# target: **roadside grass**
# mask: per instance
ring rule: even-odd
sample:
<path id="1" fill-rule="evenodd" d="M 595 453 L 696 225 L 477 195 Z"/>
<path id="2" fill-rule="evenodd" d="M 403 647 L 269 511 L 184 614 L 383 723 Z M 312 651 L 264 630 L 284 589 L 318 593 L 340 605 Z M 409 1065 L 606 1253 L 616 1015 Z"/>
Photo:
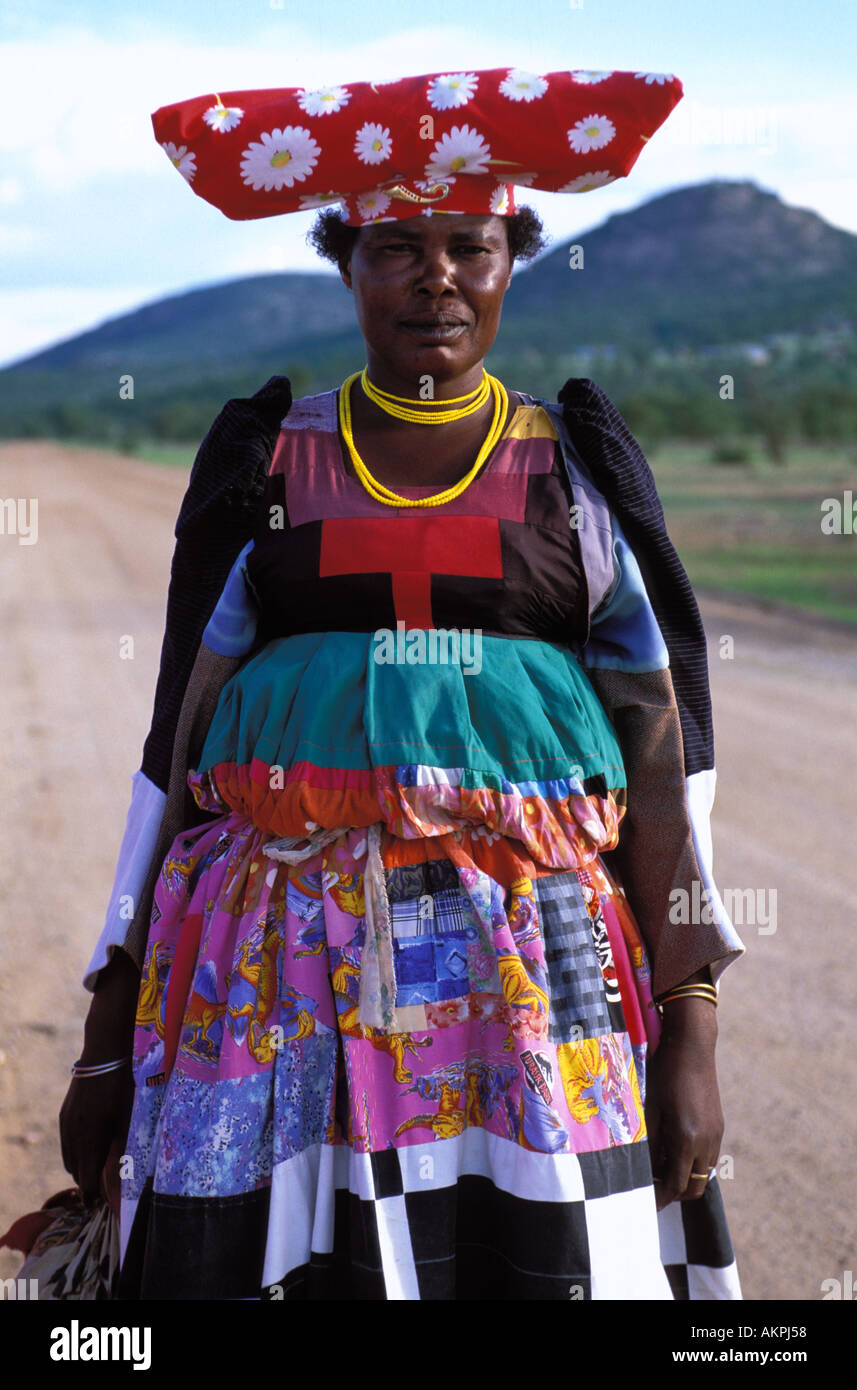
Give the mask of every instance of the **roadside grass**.
<path id="1" fill-rule="evenodd" d="M 182 443 L 164 443 L 153 441 L 143 443 L 133 451 L 132 456 L 141 460 L 165 466 L 182 468 L 189 474 L 198 449 L 198 444 Z"/>
<path id="2" fill-rule="evenodd" d="M 755 442 L 751 461 L 740 464 L 713 463 L 711 443 L 673 441 L 650 452 L 649 459 L 663 505 L 669 534 L 695 587 L 789 605 L 842 622 L 857 623 L 857 534 L 826 534 L 821 530 L 823 500 L 836 497 L 842 503 L 848 488 L 857 499 L 857 449 L 847 445 L 791 444 L 783 466 L 766 461 L 760 441 Z"/>
<path id="3" fill-rule="evenodd" d="M 849 488 L 857 498 L 857 446 L 790 442 L 783 465 L 768 461 L 760 439 L 750 441 L 751 458 L 745 463 L 714 463 L 712 442 L 673 440 L 649 450 L 648 457 L 663 505 L 669 533 L 693 584 L 700 589 L 789 605 L 838 622 L 857 624 L 857 534 L 826 535 L 821 529 L 823 499 L 842 497 Z M 162 466 L 190 471 L 198 445 L 140 440 L 128 456 Z"/>
<path id="4" fill-rule="evenodd" d="M 74 440 L 56 440 L 67 448 L 80 451 L 102 451 L 106 453 L 116 454 L 140 461 L 173 468 L 180 468 L 189 474 L 198 449 L 198 444 L 181 442 L 166 442 L 142 439 L 131 444 L 118 442 L 113 444 L 102 441 L 88 442 L 74 438 Z"/>

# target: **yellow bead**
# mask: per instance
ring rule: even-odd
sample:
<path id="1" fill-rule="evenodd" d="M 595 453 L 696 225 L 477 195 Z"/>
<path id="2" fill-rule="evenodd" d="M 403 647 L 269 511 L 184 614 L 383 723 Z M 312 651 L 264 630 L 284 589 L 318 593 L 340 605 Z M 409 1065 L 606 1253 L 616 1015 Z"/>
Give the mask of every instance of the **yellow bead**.
<path id="1" fill-rule="evenodd" d="M 357 477 L 368 493 L 376 500 L 390 506 L 405 508 L 440 506 L 459 497 L 476 477 L 488 455 L 502 435 L 508 408 L 508 396 L 501 382 L 486 373 L 483 383 L 494 395 L 495 407 L 492 425 L 471 469 L 458 483 L 429 498 L 411 499 L 402 497 L 375 480 L 356 451 L 351 424 L 350 395 L 351 385 L 362 375 L 356 372 L 344 382 L 340 390 L 339 415 L 342 431 Z M 362 376 L 366 378 L 365 368 Z"/>
<path id="2" fill-rule="evenodd" d="M 423 402 L 395 396 L 378 388 L 368 378 L 368 368 L 364 368 L 360 378 L 364 393 L 381 409 L 393 417 L 425 425 L 436 425 L 454 421 L 468 416 L 481 408 L 489 398 L 490 390 L 488 374 L 484 368 L 480 386 L 465 396 L 438 402 Z M 443 409 L 433 409 L 433 403 Z"/>

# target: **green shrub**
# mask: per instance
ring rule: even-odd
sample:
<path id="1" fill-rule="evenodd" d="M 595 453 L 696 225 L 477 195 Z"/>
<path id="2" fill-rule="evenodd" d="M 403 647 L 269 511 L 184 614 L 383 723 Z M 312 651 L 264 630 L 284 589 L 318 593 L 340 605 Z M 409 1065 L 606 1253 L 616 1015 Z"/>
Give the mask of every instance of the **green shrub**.
<path id="1" fill-rule="evenodd" d="M 710 456 L 712 462 L 719 464 L 745 464 L 753 461 L 753 449 L 751 441 L 735 437 L 717 440 L 712 448 Z"/>

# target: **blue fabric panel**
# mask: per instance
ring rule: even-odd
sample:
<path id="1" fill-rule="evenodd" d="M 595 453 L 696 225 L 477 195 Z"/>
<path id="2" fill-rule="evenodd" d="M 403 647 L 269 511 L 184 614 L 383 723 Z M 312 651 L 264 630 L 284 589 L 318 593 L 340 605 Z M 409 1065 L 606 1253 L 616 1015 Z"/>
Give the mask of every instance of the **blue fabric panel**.
<path id="1" fill-rule="evenodd" d="M 612 522 L 614 536 L 613 547 L 616 574 L 613 585 L 599 609 L 593 614 L 589 639 L 583 650 L 583 660 L 586 667 L 641 672 L 665 669 L 669 667 L 669 654 L 649 599 L 638 563 L 614 515 Z"/>
<path id="2" fill-rule="evenodd" d="M 254 544 L 251 539 L 240 552 L 230 572 L 220 598 L 202 635 L 202 641 L 211 649 L 221 655 L 231 657 L 239 657 L 248 653 L 254 643 L 258 622 L 258 610 L 247 583 L 245 561 Z"/>

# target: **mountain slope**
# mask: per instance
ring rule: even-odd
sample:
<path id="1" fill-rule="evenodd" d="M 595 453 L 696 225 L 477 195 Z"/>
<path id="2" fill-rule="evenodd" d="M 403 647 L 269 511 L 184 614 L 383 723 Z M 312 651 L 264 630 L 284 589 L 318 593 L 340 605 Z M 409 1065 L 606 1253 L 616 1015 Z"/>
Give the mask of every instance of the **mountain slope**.
<path id="1" fill-rule="evenodd" d="M 664 194 L 631 211 L 616 215 L 578 240 L 583 249 L 584 269 L 570 270 L 568 242 L 552 251 L 511 284 L 503 316 L 523 338 L 533 335 L 540 324 L 542 347 L 567 346 L 569 326 L 577 343 L 671 348 L 753 340 L 778 332 L 804 332 L 846 319 L 857 320 L 857 236 L 828 225 L 814 212 L 786 207 L 775 194 L 765 192 L 750 182 L 710 182 Z"/>
<path id="2" fill-rule="evenodd" d="M 853 333 L 857 320 L 857 236 L 828 225 L 814 213 L 789 207 L 751 182 L 713 181 L 665 193 L 554 249 L 515 274 L 503 308 L 502 327 L 488 364 L 501 374 L 511 372 L 521 389 L 556 389 L 575 350 L 607 346 L 645 361 L 655 351 L 757 342 L 777 334 L 809 335 L 840 324 Z M 251 393 L 274 372 L 292 376 L 295 394 L 324 389 L 364 362 L 364 346 L 356 323 L 352 298 L 337 276 L 320 272 L 256 276 L 169 296 L 0 371 L 0 433 L 85 432 L 96 417 L 128 424 L 127 402 L 119 399 L 119 376 L 130 373 L 134 379 L 136 427 L 153 428 L 165 437 L 191 437 L 228 396 Z M 584 268 L 569 268 L 569 247 L 582 246 Z"/>

